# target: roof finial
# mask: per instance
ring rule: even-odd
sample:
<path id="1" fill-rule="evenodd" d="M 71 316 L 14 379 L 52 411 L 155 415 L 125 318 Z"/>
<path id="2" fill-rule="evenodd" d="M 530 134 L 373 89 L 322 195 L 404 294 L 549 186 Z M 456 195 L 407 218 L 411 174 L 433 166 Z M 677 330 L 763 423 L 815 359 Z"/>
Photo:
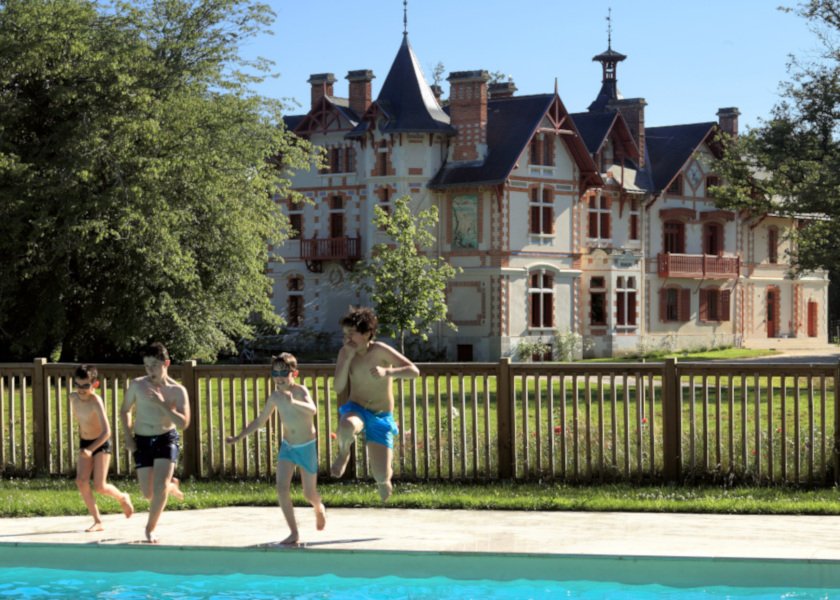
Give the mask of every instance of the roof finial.
<path id="1" fill-rule="evenodd" d="M 407 0 L 403 0 L 404 10 L 404 36 L 407 36 Z"/>
<path id="2" fill-rule="evenodd" d="M 608 15 L 606 18 L 608 25 L 608 49 L 611 49 L 611 29 L 612 25 L 611 20 L 611 7 L 609 7 L 608 10 Z"/>
<path id="3" fill-rule="evenodd" d="M 554 92 L 555 96 L 558 95 L 558 79 L 559 78 L 555 77 L 554 82 Z"/>

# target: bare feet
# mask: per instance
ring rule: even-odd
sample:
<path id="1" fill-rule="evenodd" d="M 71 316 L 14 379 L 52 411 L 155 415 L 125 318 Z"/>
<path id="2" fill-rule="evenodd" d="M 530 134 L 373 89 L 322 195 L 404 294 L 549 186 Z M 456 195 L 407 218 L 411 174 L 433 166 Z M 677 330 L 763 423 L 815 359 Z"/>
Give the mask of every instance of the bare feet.
<path id="1" fill-rule="evenodd" d="M 90 527 L 85 530 L 85 532 L 97 532 L 104 531 L 104 527 L 101 522 L 94 522 Z"/>
<path id="2" fill-rule="evenodd" d="M 180 482 L 178 478 L 172 477 L 170 485 L 169 493 L 177 499 L 182 501 L 184 498 L 184 493 L 180 489 Z"/>
<path id="3" fill-rule="evenodd" d="M 279 545 L 284 546 L 291 546 L 298 545 L 299 535 L 298 533 L 292 533 L 286 538 L 277 544 Z"/>
<path id="4" fill-rule="evenodd" d="M 386 502 L 390 497 L 392 493 L 393 487 L 390 481 L 383 483 L 377 484 L 377 486 L 382 502 Z"/>
<path id="5" fill-rule="evenodd" d="M 159 540 L 156 535 L 152 531 L 146 530 L 146 539 L 147 543 L 152 544 L 158 544 Z"/>
<path id="6" fill-rule="evenodd" d="M 340 478 L 344 473 L 349 461 L 351 444 L 346 449 L 339 446 L 339 451 L 338 455 L 331 466 L 331 475 L 336 478 Z"/>
<path id="7" fill-rule="evenodd" d="M 123 512 L 126 518 L 130 518 L 134 513 L 134 508 L 128 493 L 125 493 L 120 501 L 119 500 Z"/>
<path id="8" fill-rule="evenodd" d="M 315 508 L 316 522 L 316 528 L 319 532 L 324 529 L 326 524 L 326 511 L 325 507 L 322 502 L 318 507 Z"/>

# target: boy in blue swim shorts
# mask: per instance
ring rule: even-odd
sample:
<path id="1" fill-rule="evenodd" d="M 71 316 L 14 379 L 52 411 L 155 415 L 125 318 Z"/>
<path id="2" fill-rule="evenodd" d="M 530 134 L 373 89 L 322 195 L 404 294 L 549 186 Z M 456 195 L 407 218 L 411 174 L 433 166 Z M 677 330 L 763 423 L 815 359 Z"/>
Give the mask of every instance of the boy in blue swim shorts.
<path id="1" fill-rule="evenodd" d="M 268 420 L 275 409 L 279 412 L 282 424 L 282 439 L 278 457 L 276 483 L 279 503 L 291 533 L 279 545 L 298 545 L 299 533 L 290 493 L 291 482 L 296 466 L 300 469 L 304 497 L 315 508 L 316 528 L 321 531 L 326 525 L 326 512 L 317 489 L 318 458 L 314 420 L 317 409 L 306 387 L 294 382 L 297 375 L 297 360 L 292 354 L 284 353 L 272 358 L 271 374 L 275 388 L 267 399 L 261 413 L 238 434 L 227 438 L 226 443 L 235 443 L 262 427 Z"/>
<path id="2" fill-rule="evenodd" d="M 345 402 L 339 408 L 338 455 L 331 467 L 333 477 L 341 477 L 348 464 L 352 445 L 358 433 L 364 432 L 372 472 L 382 501 L 387 501 L 392 492 L 392 466 L 394 438 L 399 432 L 393 417 L 394 398 L 393 379 L 410 379 L 419 376 L 419 370 L 411 361 L 390 346 L 374 340 L 378 319 L 370 308 L 354 308 L 341 321 L 344 337 L 344 344 L 338 355 L 334 385 L 339 398 L 344 398 Z"/>

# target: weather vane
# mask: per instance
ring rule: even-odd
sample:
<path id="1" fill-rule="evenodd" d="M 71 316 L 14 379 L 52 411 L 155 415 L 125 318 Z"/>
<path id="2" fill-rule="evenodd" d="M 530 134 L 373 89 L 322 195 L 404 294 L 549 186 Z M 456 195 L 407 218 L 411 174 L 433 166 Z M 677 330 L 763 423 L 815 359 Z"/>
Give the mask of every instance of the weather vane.
<path id="1" fill-rule="evenodd" d="M 608 8 L 608 15 L 606 19 L 608 26 L 608 49 L 612 48 L 611 47 L 611 24 L 612 26 L 611 19 L 611 8 L 612 7 Z"/>
<path id="2" fill-rule="evenodd" d="M 404 35 L 407 35 L 407 0 L 403 0 L 404 10 Z"/>

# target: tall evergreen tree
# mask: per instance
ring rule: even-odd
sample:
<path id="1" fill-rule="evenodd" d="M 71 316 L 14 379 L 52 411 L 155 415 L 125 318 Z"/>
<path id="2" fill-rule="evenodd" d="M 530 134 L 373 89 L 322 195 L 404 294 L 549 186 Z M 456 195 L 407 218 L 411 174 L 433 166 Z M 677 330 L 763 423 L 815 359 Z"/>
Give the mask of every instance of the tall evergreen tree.
<path id="1" fill-rule="evenodd" d="M 309 165 L 312 147 L 282 128 L 280 104 L 249 92 L 249 85 L 263 73 L 239 60 L 239 44 L 269 26 L 274 16 L 266 6 L 249 0 L 145 0 L 104 4 L 89 0 L 8 0 L 0 3 L 0 277 L 0 354 L 18 358 L 46 356 L 68 360 L 122 358 L 143 342 L 154 338 L 165 342 L 177 357 L 210 359 L 252 330 L 251 319 L 277 322 L 269 298 L 269 281 L 265 273 L 270 243 L 283 243 L 289 228 L 272 197 L 289 195 L 289 171 Z"/>

